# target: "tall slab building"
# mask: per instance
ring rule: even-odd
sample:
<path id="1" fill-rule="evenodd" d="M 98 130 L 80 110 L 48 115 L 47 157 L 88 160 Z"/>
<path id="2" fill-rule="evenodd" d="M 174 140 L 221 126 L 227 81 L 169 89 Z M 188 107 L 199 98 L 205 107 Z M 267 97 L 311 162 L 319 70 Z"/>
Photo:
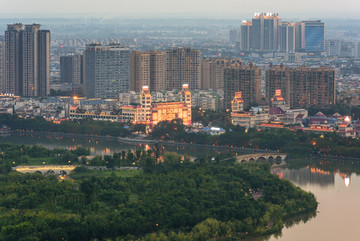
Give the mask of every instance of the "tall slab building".
<path id="1" fill-rule="evenodd" d="M 3 92 L 3 87 L 5 75 L 4 70 L 4 51 L 5 47 L 4 38 L 3 36 L 0 36 L 0 92 Z"/>
<path id="2" fill-rule="evenodd" d="M 165 83 L 166 90 L 172 90 L 174 89 L 181 90 L 183 84 L 189 84 L 189 89 L 200 89 L 201 85 L 201 63 L 200 50 L 191 49 L 190 47 L 178 48 L 173 48 L 166 51 L 166 85 Z"/>
<path id="3" fill-rule="evenodd" d="M 302 67 L 292 68 L 287 68 L 283 66 L 275 66 L 266 71 L 266 91 L 268 103 L 271 103 L 271 98 L 276 94 L 276 90 L 280 90 L 287 104 L 289 104 L 291 108 L 307 108 L 311 106 L 314 106 L 322 108 L 327 108 L 333 106 L 335 103 L 336 98 L 335 91 L 335 70 L 327 67 L 315 68 Z"/>
<path id="4" fill-rule="evenodd" d="M 119 93 L 128 92 L 130 87 L 130 49 L 118 44 L 112 44 L 103 46 L 99 43 L 93 43 L 86 46 L 84 53 L 85 83 L 85 95 L 89 98 L 118 98 Z"/>
<path id="5" fill-rule="evenodd" d="M 149 86 L 151 91 L 160 91 L 165 89 L 164 85 L 165 85 L 166 70 L 165 53 L 159 51 L 154 50 L 145 52 L 139 51 L 135 51 L 131 52 L 130 65 L 130 90 L 138 92 L 142 91 L 142 86 Z"/>
<path id="6" fill-rule="evenodd" d="M 297 23 L 296 24 L 296 51 L 313 52 L 321 52 L 325 51 L 325 38 L 324 40 L 325 32 L 325 25 L 321 20 L 318 20 L 314 21 L 304 21 Z"/>
<path id="7" fill-rule="evenodd" d="M 259 103 L 261 96 L 261 68 L 256 66 L 252 64 L 246 65 L 236 64 L 224 67 L 224 105 L 225 109 L 231 109 L 231 102 L 234 97 L 236 92 L 241 92 L 244 103 L 244 108 L 248 108 L 255 103 Z"/>
<path id="8" fill-rule="evenodd" d="M 229 65 L 237 63 L 237 64 L 241 64 L 241 60 L 240 59 L 230 58 L 203 58 L 201 62 L 201 88 L 205 90 L 210 89 L 218 90 L 222 90 L 224 87 L 224 68 Z"/>
<path id="9" fill-rule="evenodd" d="M 77 54 L 73 54 L 71 55 L 61 56 L 60 59 L 60 78 L 61 82 L 65 83 L 82 84 L 83 82 L 83 55 Z"/>
<path id="10" fill-rule="evenodd" d="M 50 30 L 41 30 L 39 24 L 25 25 L 25 28 L 21 23 L 8 25 L 5 35 L 5 80 L 3 86 L 3 92 L 17 95 L 33 97 L 40 96 L 46 96 L 50 94 Z"/>

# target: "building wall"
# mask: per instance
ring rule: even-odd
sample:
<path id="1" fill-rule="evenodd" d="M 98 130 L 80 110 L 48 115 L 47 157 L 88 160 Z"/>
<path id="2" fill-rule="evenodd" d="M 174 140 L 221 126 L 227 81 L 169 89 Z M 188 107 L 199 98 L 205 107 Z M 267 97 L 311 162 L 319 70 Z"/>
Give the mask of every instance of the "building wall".
<path id="1" fill-rule="evenodd" d="M 175 89 L 180 90 L 183 84 L 189 84 L 190 89 L 200 89 L 201 85 L 201 65 L 200 50 L 195 50 L 188 47 L 183 48 L 173 48 L 166 51 L 166 64 L 167 62 L 166 71 L 166 82 L 165 86 L 166 90 L 171 90 Z"/>
<path id="2" fill-rule="evenodd" d="M 129 48 L 114 44 L 112 45 L 102 46 L 99 44 L 91 44 L 86 46 L 85 55 L 85 81 L 86 97 L 91 98 L 118 98 L 119 93 L 128 92 L 130 85 L 130 52 Z"/>
<path id="3" fill-rule="evenodd" d="M 224 105 L 225 109 L 231 109 L 231 99 L 235 96 L 235 92 L 242 92 L 242 98 L 244 102 L 244 108 L 248 108 L 252 103 L 259 102 L 261 98 L 261 69 L 251 64 L 246 66 L 238 64 L 236 64 L 229 66 L 225 67 L 224 72 Z"/>
<path id="4" fill-rule="evenodd" d="M 25 96 L 46 96 L 50 94 L 50 31 L 46 30 L 40 30 L 40 24 L 26 25 L 24 29 L 22 24 L 9 25 L 5 33 L 5 56 L 6 60 L 5 69 L 5 79 L 3 88 L 4 92 Z"/>
<path id="5" fill-rule="evenodd" d="M 0 93 L 4 93 L 4 83 L 5 73 L 4 69 L 5 49 L 4 37 L 2 36 L 0 36 Z"/>
<path id="6" fill-rule="evenodd" d="M 275 94 L 275 91 L 280 89 L 283 97 L 284 97 L 286 103 L 290 103 L 290 75 L 288 69 L 285 68 L 287 67 L 279 66 L 275 66 L 266 71 L 266 93 L 267 103 L 270 104 L 272 103 L 271 100 Z"/>
<path id="7" fill-rule="evenodd" d="M 202 67 L 201 70 L 201 88 L 205 90 L 207 89 L 222 90 L 223 90 L 224 86 L 224 67 L 233 64 L 237 63 L 240 64 L 241 60 L 239 59 L 225 58 L 204 58 L 201 62 Z"/>
<path id="8" fill-rule="evenodd" d="M 136 51 L 132 51 L 130 57 L 130 90 L 137 92 L 140 92 L 143 85 L 149 86 L 150 82 L 150 54 L 147 52 Z"/>
<path id="9" fill-rule="evenodd" d="M 70 55 L 66 56 L 61 56 L 60 59 L 60 78 L 61 82 L 68 83 L 80 84 L 83 82 L 82 79 L 82 55 Z"/>
<path id="10" fill-rule="evenodd" d="M 166 53 L 154 50 L 153 51 L 149 51 L 150 57 L 150 90 L 153 91 L 160 91 L 165 90 L 166 69 L 166 63 L 165 54 Z"/>
<path id="11" fill-rule="evenodd" d="M 289 69 L 290 77 L 290 88 L 291 92 L 290 97 L 290 108 L 306 108 L 311 106 L 315 106 L 323 108 L 332 107 L 335 103 L 336 98 L 335 91 L 335 70 L 326 67 L 318 68 L 312 68 L 301 67 L 297 68 Z"/>

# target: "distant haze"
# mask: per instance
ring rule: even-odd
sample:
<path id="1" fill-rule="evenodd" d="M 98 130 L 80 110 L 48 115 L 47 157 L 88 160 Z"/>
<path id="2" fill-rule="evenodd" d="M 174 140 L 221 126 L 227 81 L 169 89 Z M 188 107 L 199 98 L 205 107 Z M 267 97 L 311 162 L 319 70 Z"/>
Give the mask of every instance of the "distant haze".
<path id="1" fill-rule="evenodd" d="M 279 13 L 280 17 L 287 18 L 297 18 L 301 19 L 312 18 L 360 18 L 357 14 L 360 10 L 360 5 L 358 0 L 300 0 L 260 0 L 256 1 L 242 0 L 149 0 L 70 0 L 16 0 L 12 1 L 6 0 L 0 0 L 0 11 L 1 17 L 86 17 L 90 16 L 105 17 L 154 17 L 213 18 L 227 18 L 251 18 L 254 12 L 268 12 Z"/>

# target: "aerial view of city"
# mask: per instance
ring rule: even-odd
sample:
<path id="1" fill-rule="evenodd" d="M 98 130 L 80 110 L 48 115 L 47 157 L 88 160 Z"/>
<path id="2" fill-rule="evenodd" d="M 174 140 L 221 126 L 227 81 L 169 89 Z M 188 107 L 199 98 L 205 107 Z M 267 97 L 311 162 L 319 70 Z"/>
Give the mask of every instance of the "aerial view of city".
<path id="1" fill-rule="evenodd" d="M 316 2 L 307 0 L 300 2 L 282 0 L 249 2 L 229 0 L 217 1 L 212 0 L 154 1 L 79 0 L 75 1 L 17 0 L 13 3 L 1 0 L 0 17 L 0 240 L 9 241 L 121 241 L 205 241 L 209 240 L 280 241 L 319 241 L 360 240 L 358 224 L 360 193 L 360 15 L 360 4 L 353 0 L 340 2 L 320 0 Z"/>

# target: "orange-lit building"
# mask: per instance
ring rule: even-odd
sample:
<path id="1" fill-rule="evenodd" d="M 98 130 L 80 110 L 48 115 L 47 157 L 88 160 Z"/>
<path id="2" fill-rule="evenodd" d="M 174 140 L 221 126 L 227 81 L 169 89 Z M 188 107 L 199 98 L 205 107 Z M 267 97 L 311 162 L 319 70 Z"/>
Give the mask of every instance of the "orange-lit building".
<path id="1" fill-rule="evenodd" d="M 140 95 L 140 106 L 137 110 L 137 118 L 133 121 L 138 124 L 155 125 L 161 121 L 170 121 L 174 119 L 182 119 L 185 126 L 186 125 L 191 125 L 191 94 L 188 85 L 184 84 L 180 93 L 180 101 L 176 102 L 172 102 L 154 103 L 151 102 L 151 95 L 148 86 L 144 86 Z"/>

